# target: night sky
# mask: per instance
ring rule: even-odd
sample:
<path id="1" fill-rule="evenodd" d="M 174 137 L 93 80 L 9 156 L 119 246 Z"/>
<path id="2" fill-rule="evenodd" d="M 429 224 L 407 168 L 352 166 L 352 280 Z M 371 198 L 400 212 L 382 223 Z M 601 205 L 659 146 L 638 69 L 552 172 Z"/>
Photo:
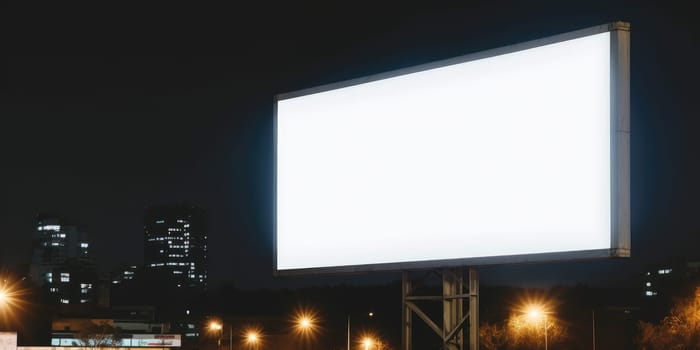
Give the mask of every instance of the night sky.
<path id="1" fill-rule="evenodd" d="M 5 9 L 3 54 L 6 60 L 0 117 L 0 267 L 29 263 L 34 219 L 38 212 L 55 213 L 82 224 L 92 237 L 94 257 L 104 272 L 121 262 L 142 262 L 143 249 L 143 209 L 149 205 L 187 202 L 209 211 L 210 284 L 230 282 L 245 288 L 276 287 L 289 285 L 381 282 L 399 278 L 398 273 L 306 278 L 272 277 L 272 106 L 276 94 L 434 61 L 617 20 L 632 22 L 631 80 L 632 259 L 483 268 L 482 278 L 486 283 L 535 285 L 620 282 L 649 263 L 675 257 L 700 258 L 700 195 L 698 89 L 700 26 L 692 9 L 662 2 L 614 1 L 465 1 L 462 5 L 430 4 L 412 7 L 402 2 L 371 3 L 351 2 L 285 2 L 250 5 L 161 4 L 67 3 Z"/>

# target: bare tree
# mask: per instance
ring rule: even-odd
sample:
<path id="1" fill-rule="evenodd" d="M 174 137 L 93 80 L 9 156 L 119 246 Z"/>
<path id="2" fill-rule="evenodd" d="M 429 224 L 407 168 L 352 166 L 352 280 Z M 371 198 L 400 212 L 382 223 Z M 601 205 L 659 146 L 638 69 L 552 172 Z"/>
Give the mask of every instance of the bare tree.
<path id="1" fill-rule="evenodd" d="M 96 348 L 119 346 L 122 338 L 121 333 L 119 328 L 114 326 L 106 321 L 94 322 L 92 321 L 88 321 L 81 324 L 80 331 L 76 334 L 81 346 Z"/>
<path id="2" fill-rule="evenodd" d="M 695 291 L 694 295 L 688 298 L 677 301 L 670 311 L 669 315 L 664 318 L 658 325 L 644 322 L 640 322 L 639 327 L 640 335 L 638 338 L 638 347 L 642 350 L 688 350 L 700 348 L 700 286 Z"/>
<path id="3" fill-rule="evenodd" d="M 514 314 L 507 320 L 507 342 L 510 347 L 520 349 L 540 349 L 544 348 L 545 337 L 550 346 L 563 342 L 566 337 L 566 329 L 559 323 L 557 319 L 549 317 L 545 320 L 539 321 L 533 321 L 526 315 Z"/>
<path id="4" fill-rule="evenodd" d="M 480 344 L 483 349 L 488 350 L 497 350 L 503 348 L 506 344 L 508 340 L 506 331 L 505 327 L 490 323 L 485 323 L 479 326 L 479 330 Z"/>

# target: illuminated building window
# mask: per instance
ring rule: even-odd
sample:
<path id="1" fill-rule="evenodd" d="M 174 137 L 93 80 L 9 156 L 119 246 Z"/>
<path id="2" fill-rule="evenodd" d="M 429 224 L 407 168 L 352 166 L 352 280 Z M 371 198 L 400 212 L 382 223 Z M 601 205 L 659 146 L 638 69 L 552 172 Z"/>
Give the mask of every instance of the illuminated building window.
<path id="1" fill-rule="evenodd" d="M 80 246 L 82 248 L 88 248 L 89 244 L 87 243 L 81 243 Z"/>
<path id="2" fill-rule="evenodd" d="M 60 275 L 60 282 L 70 282 L 70 274 L 68 273 L 62 272 Z"/>
<path id="3" fill-rule="evenodd" d="M 69 299 L 65 299 L 61 298 L 60 301 L 60 303 L 67 304 L 69 304 Z"/>
<path id="4" fill-rule="evenodd" d="M 662 269 L 658 270 L 658 274 L 661 275 L 665 274 L 669 274 L 673 271 L 672 270 L 671 268 L 665 268 L 667 269 Z"/>
<path id="5" fill-rule="evenodd" d="M 52 273 L 47 273 L 46 275 L 46 279 L 48 283 L 52 283 Z"/>
<path id="6" fill-rule="evenodd" d="M 649 287 L 651 286 L 651 282 L 646 282 L 646 286 Z"/>

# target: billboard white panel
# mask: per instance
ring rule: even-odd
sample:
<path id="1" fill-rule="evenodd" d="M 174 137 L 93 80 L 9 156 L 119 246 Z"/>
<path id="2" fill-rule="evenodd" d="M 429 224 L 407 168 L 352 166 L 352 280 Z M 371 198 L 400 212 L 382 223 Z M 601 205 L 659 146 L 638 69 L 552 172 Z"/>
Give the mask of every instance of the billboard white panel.
<path id="1" fill-rule="evenodd" d="M 627 154 L 617 151 L 618 83 L 619 36 L 606 25 L 551 38 L 354 81 L 278 96 L 276 103 L 276 216 L 275 271 L 348 271 L 557 259 L 574 257 L 628 255 L 629 233 L 619 232 L 619 201 L 628 198 L 628 182 L 618 172 L 618 163 L 628 162 Z"/>

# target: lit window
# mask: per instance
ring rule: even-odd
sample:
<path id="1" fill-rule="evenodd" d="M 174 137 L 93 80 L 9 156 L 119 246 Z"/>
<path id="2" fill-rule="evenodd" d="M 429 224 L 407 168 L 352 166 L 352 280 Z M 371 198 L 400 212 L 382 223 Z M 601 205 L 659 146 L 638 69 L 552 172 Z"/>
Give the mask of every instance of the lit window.
<path id="1" fill-rule="evenodd" d="M 161 224 L 165 222 L 164 220 L 157 220 L 156 222 L 157 224 Z"/>
<path id="2" fill-rule="evenodd" d="M 89 301 L 86 299 L 82 299 L 81 298 L 80 303 L 86 303 Z"/>
<path id="3" fill-rule="evenodd" d="M 47 273 L 46 275 L 46 279 L 48 283 L 52 283 L 52 273 Z"/>
<path id="4" fill-rule="evenodd" d="M 88 243 L 84 243 L 84 242 L 80 244 L 80 247 L 83 248 L 88 248 L 89 244 Z"/>
<path id="5" fill-rule="evenodd" d="M 649 287 L 651 287 L 651 282 L 646 282 L 646 286 Z"/>
<path id="6" fill-rule="evenodd" d="M 647 296 L 655 296 L 659 293 L 655 291 L 646 291 L 645 294 Z"/>
<path id="7" fill-rule="evenodd" d="M 69 299 L 62 299 L 64 298 L 60 299 L 60 303 L 67 304 L 69 304 Z"/>
<path id="8" fill-rule="evenodd" d="M 50 292 L 58 292 L 58 288 L 54 287 L 51 287 L 50 290 Z"/>
<path id="9" fill-rule="evenodd" d="M 671 268 L 665 268 L 667 269 L 662 269 L 658 270 L 658 274 L 669 274 L 673 271 L 672 270 Z"/>
<path id="10" fill-rule="evenodd" d="M 62 272 L 60 275 L 60 281 L 63 282 L 69 282 L 70 280 L 70 274 L 68 273 Z"/>

